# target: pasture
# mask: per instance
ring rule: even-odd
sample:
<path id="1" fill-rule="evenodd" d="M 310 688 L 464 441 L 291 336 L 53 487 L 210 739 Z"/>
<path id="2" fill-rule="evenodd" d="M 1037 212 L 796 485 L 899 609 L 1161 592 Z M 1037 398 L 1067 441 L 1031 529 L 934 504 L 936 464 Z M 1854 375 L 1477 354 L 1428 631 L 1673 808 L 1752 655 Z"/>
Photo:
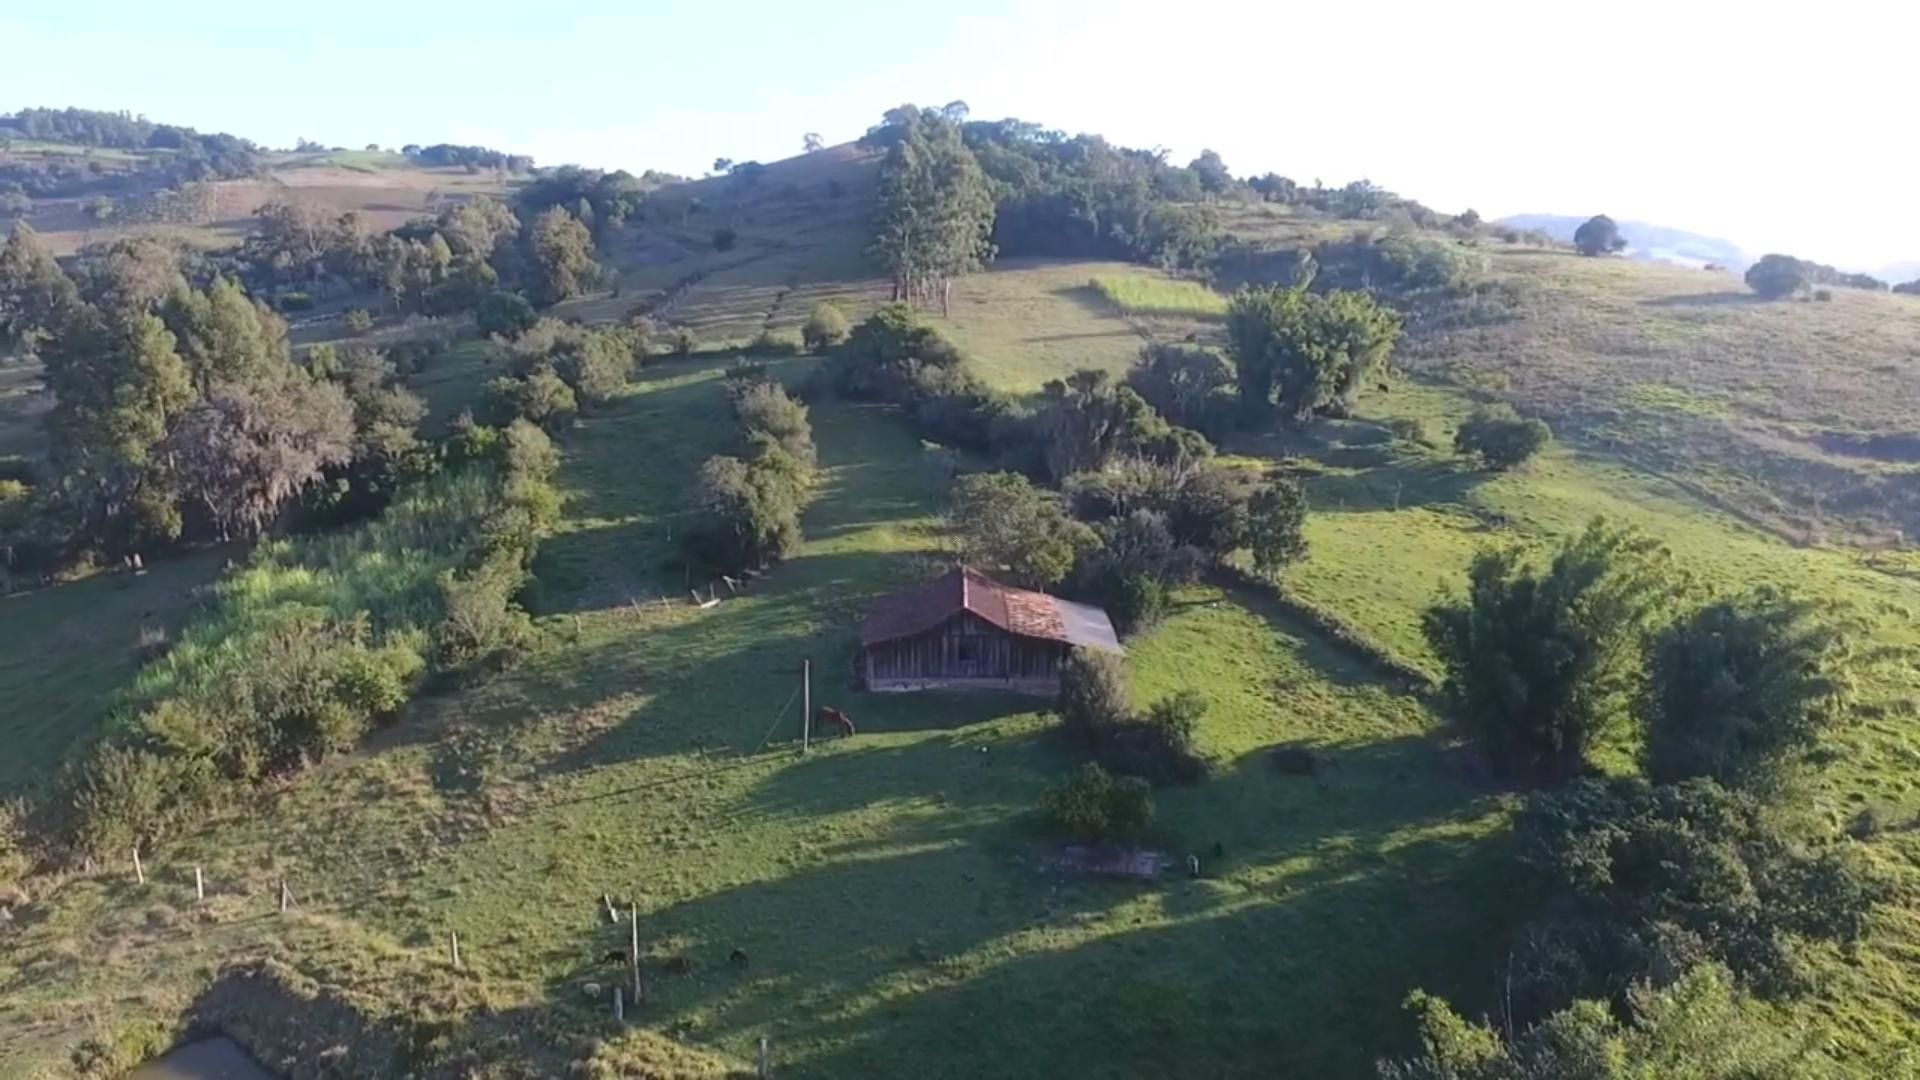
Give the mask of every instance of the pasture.
<path id="1" fill-rule="evenodd" d="M 1152 276 L 1136 272 L 1122 275 L 1096 276 L 1089 283 L 1118 309 L 1128 315 L 1215 317 L 1224 315 L 1227 309 L 1227 298 L 1198 282 Z"/>
<path id="2" fill-rule="evenodd" d="M 654 363 L 615 401 L 560 436 L 566 502 L 527 599 L 539 619 L 533 655 L 513 671 L 419 701 L 364 749 L 269 790 L 144 853 L 148 882 L 128 866 L 45 880 L 0 953 L 0 1074 L 57 1072 L 84 1042 L 162 1044 L 183 1015 L 231 1030 L 272 1067 L 315 1058 L 487 1074 L 716 1076 L 751 1061 L 763 1036 L 779 1076 L 1369 1075 L 1374 1056 L 1413 1035 L 1400 1006 L 1416 986 L 1476 1013 L 1493 1007 L 1510 902 L 1503 827 L 1515 799 L 1484 784 L 1427 702 L 1393 685 L 1262 589 L 1215 582 L 1176 595 L 1173 614 L 1128 647 L 1139 705 L 1185 688 L 1209 706 L 1198 732 L 1215 769 L 1206 783 L 1159 792 L 1149 847 L 1204 864 L 1145 885 L 1074 878 L 1033 821 L 1038 793 L 1075 761 L 1053 737 L 1046 702 L 976 695 L 877 696 L 851 690 L 854 625 L 870 600 L 941 565 L 946 464 L 886 409 L 830 400 L 813 405 L 820 474 L 802 549 L 739 596 L 702 610 L 681 602 L 689 585 L 674 555 L 702 461 L 731 448 L 721 375 L 733 357 L 712 354 Z M 1306 558 L 1285 585 L 1413 663 L 1432 668 L 1419 615 L 1492 544 L 1544 546 L 1601 513 L 1633 522 L 1660 537 L 1703 583 L 1783 582 L 1849 601 L 1888 643 L 1913 646 L 1920 581 L 1902 559 L 1790 544 L 1752 508 L 1644 448 L 1676 445 L 1711 476 L 1733 450 L 1710 445 L 1723 423 L 1757 438 L 1844 414 L 1852 432 L 1879 431 L 1897 416 L 1869 388 L 1906 376 L 1876 371 L 1920 332 L 1906 326 L 1908 300 L 1849 296 L 1828 305 L 1779 305 L 1757 325 L 1822 363 L 1837 356 L 1832 379 L 1792 374 L 1785 345 L 1761 347 L 1733 303 L 1698 304 L 1701 276 L 1501 249 L 1492 275 L 1519 305 L 1514 319 L 1453 327 L 1418 326 L 1405 347 L 1409 373 L 1368 392 L 1355 417 L 1233 439 L 1223 450 L 1261 467 L 1298 474 L 1312 503 Z M 738 210 L 732 251 L 715 250 L 710 219 L 678 217 L 630 230 L 615 258 L 621 287 L 568 305 L 563 314 L 624 319 L 634 309 L 695 327 L 703 341 L 790 331 L 818 298 L 859 315 L 886 298 L 861 263 L 858 222 L 827 184 L 859 182 L 849 162 L 801 160 L 797 202 L 772 173 Z M 24 749 L 0 767 L 0 796 L 51 773 L 137 672 L 129 621 L 184 619 L 218 552 L 0 600 L 0 722 Z M 1086 366 L 1122 373 L 1147 341 L 1179 339 L 1212 323 L 1188 284 L 1151 278 L 1135 266 L 1014 260 L 958 283 L 946 328 L 983 376 L 1014 394 Z M 1797 1009 L 1844 1056 L 1912 1042 L 1920 1008 L 1920 830 L 1890 829 L 1860 843 L 1897 886 L 1855 956 L 1819 955 L 1816 992 Z M 1913 689 L 1906 675 L 1866 688 L 1869 708 L 1823 749 L 1800 808 L 1837 826 L 1871 807 L 1891 822 L 1920 815 Z M 1482 474 L 1439 449 L 1478 399 L 1507 397 L 1554 418 L 1563 441 L 1523 470 Z M 624 1028 L 606 1015 L 626 934 L 604 918 L 603 895 L 637 908 L 642 952 L 654 972 L 683 957 L 691 974 L 657 974 Z M 498 359 L 470 343 L 415 378 L 440 421 L 471 401 Z M 797 667 L 811 659 L 818 702 L 856 717 L 860 735 L 794 747 Z M 1182 285 L 1179 312 L 1129 312 L 1090 281 Z M 1314 239 L 1323 225 L 1258 206 L 1232 208 L 1233 227 Z M 1271 751 L 1311 747 L 1313 776 L 1276 770 Z M 1667 435 L 1627 445 L 1577 418 Z M 816 360 L 770 361 L 772 372 L 797 386 Z M 1389 421 L 1418 421 L 1426 444 L 1391 438 Z M 278 882 L 294 887 L 294 911 L 275 913 Z M 192 867 L 208 877 L 205 906 L 191 892 Z"/>

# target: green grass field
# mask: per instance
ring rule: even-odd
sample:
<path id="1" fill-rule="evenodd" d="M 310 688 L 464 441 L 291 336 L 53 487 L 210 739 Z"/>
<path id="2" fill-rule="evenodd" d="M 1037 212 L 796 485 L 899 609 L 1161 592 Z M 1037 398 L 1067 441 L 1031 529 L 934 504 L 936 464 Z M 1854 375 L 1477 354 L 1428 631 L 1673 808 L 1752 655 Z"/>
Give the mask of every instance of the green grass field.
<path id="1" fill-rule="evenodd" d="M 1228 300 L 1201 283 L 1153 276 L 1138 273 L 1097 277 L 1089 282 L 1104 298 L 1128 315 L 1214 317 L 1225 315 Z"/>
<path id="2" fill-rule="evenodd" d="M 535 563 L 539 642 L 525 664 L 486 683 L 425 698 L 372 743 L 146 851 L 147 885 L 118 865 L 43 881 L 0 951 L 0 1075 L 59 1074 L 75 1044 L 193 1015 L 223 1025 L 287 1071 L 333 1045 L 477 1054 L 496 1075 L 557 1075 L 592 1058 L 613 1075 L 707 1076 L 750 1061 L 766 1036 L 779 1076 L 1368 1076 L 1376 1053 L 1411 1049 L 1402 999 L 1422 986 L 1475 1013 L 1493 1006 L 1508 901 L 1503 825 L 1514 799 L 1479 785 L 1424 700 L 1389 685 L 1259 591 L 1208 585 L 1182 591 L 1168 620 L 1128 645 L 1138 702 L 1193 688 L 1210 702 L 1198 738 L 1217 770 L 1205 785 L 1161 792 L 1150 846 L 1206 860 L 1206 877 L 1127 885 L 1068 877 L 1029 813 L 1040 791 L 1071 766 L 1039 700 L 967 695 L 872 696 L 847 689 L 857 618 L 872 598 L 941 566 L 944 464 L 884 409 L 827 400 L 812 409 L 821 470 L 799 555 L 708 611 L 677 602 L 689 584 L 673 558 L 694 471 L 732 438 L 719 379 L 729 357 L 655 364 L 618 400 L 562 435 L 565 517 Z M 1696 482 L 1564 424 L 1562 443 L 1518 472 L 1483 475 L 1441 451 L 1387 438 L 1387 420 L 1417 418 L 1436 447 L 1488 392 L 1564 417 L 1605 394 L 1628 420 L 1677 430 L 1754 415 L 1765 392 L 1716 367 L 1754 331 L 1727 311 L 1672 315 L 1697 275 L 1517 251 L 1496 258 L 1496 277 L 1522 281 L 1517 321 L 1423 334 L 1408 343 L 1409 376 L 1362 398 L 1356 418 L 1233 440 L 1224 451 L 1302 474 L 1312 502 L 1309 555 L 1286 584 L 1415 663 L 1434 666 L 1417 626 L 1421 610 L 1488 544 L 1545 545 L 1602 512 L 1649 529 L 1705 581 L 1789 583 L 1852 602 L 1892 644 L 1919 645 L 1920 582 L 1904 559 L 1788 544 Z M 184 619 L 218 554 L 164 562 L 142 578 L 105 576 L 0 600 L 0 722 L 17 753 L 0 762 L 0 795 L 32 787 L 99 724 L 113 692 L 133 678 L 136 623 Z M 734 252 L 700 247 L 711 221 L 634 232 L 620 256 L 622 291 L 569 304 L 569 314 L 606 319 L 670 293 L 670 314 L 720 341 L 793 326 L 814 299 L 832 297 L 859 315 L 885 292 L 860 266 L 853 214 L 813 218 L 768 195 L 747 203 Z M 959 282 L 947 328 L 995 385 L 1020 394 L 1082 366 L 1121 372 L 1169 323 L 1123 315 L 1088 280 L 1151 277 L 1116 264 L 1019 261 Z M 1920 829 L 1889 829 L 1859 845 L 1897 888 L 1858 956 L 1815 956 L 1820 985 L 1795 1011 L 1845 1056 L 1920 1042 Z M 1893 672 L 1865 690 L 1871 709 L 1832 739 L 1804 804 L 1837 827 L 1868 806 L 1899 822 L 1920 815 L 1912 678 Z M 605 1014 L 624 932 L 598 911 L 603 893 L 637 905 L 644 953 L 693 959 L 693 976 L 658 980 L 623 1030 Z M 456 414 L 497 367 L 487 346 L 467 345 L 415 379 L 438 420 Z M 1789 335 L 1899 336 L 1866 325 L 1891 297 L 1762 311 Z M 815 700 L 853 713 L 861 735 L 796 754 L 793 692 L 801 659 L 815 662 Z M 1809 391 L 1764 423 L 1788 426 L 1854 399 L 1807 376 Z M 1259 206 L 1231 208 L 1235 225 L 1312 238 L 1319 224 Z M 1325 765 L 1312 779 L 1277 773 L 1267 751 L 1294 742 L 1315 746 Z M 1611 294 L 1633 337 L 1546 299 Z M 774 374 L 797 385 L 815 360 L 773 360 Z M 836 165 L 810 161 L 793 182 L 810 192 Z M 294 913 L 273 914 L 281 877 L 297 891 Z M 198 865 L 213 895 L 197 909 L 189 885 Z M 451 968 L 445 939 L 457 930 L 467 967 Z M 223 965 L 259 962 L 254 980 Z"/>

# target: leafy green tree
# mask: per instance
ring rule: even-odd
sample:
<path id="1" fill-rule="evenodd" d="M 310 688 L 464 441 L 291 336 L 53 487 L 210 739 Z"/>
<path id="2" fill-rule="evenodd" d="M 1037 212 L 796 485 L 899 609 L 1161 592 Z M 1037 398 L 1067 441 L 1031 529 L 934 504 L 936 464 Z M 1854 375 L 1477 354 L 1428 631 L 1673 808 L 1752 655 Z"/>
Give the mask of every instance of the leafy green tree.
<path id="1" fill-rule="evenodd" d="M 1215 349 L 1185 344 L 1159 344 L 1143 347 L 1125 382 L 1171 423 L 1198 431 L 1217 441 L 1232 429 L 1236 408 L 1237 377 L 1231 362 Z"/>
<path id="2" fill-rule="evenodd" d="M 594 258 L 595 251 L 591 231 L 562 207 L 554 206 L 538 215 L 527 229 L 527 260 L 530 273 L 529 298 L 538 306 L 548 306 L 583 294 L 599 277 L 600 269 Z"/>
<path id="3" fill-rule="evenodd" d="M 260 536 L 303 489 L 321 478 L 324 470 L 349 462 L 355 438 L 354 411 L 342 388 L 289 367 L 278 380 L 220 384 L 180 416 L 163 446 L 185 496 L 197 502 L 223 538 Z"/>
<path id="4" fill-rule="evenodd" d="M 203 392 L 221 382 L 247 382 L 276 378 L 289 366 L 285 323 L 276 315 L 250 298 L 236 282 L 219 278 L 204 292 L 182 289 L 175 291 L 160 308 L 160 315 L 173 335 L 196 383 Z"/>
<path id="5" fill-rule="evenodd" d="M 1764 255 L 1746 271 L 1744 280 L 1755 293 L 1766 299 L 1779 299 L 1802 294 L 1810 289 L 1814 279 L 1812 265 L 1802 260 L 1784 254 L 1773 253 Z"/>
<path id="6" fill-rule="evenodd" d="M 1298 561 L 1306 555 L 1308 547 L 1304 532 L 1307 510 L 1307 499 L 1304 490 L 1297 482 L 1285 477 L 1275 477 L 1257 491 L 1250 502 L 1248 515 L 1250 547 L 1255 571 L 1269 577 L 1278 576 L 1285 567 Z"/>
<path id="7" fill-rule="evenodd" d="M 12 343 L 31 354 L 41 342 L 61 332 L 79 305 L 79 290 L 26 222 L 17 222 L 0 251 L 0 344 Z"/>
<path id="8" fill-rule="evenodd" d="M 1643 638 L 1671 590 L 1667 552 L 1649 537 L 1596 519 L 1577 537 L 1566 541 L 1545 569 L 1527 565 L 1517 550 L 1483 552 L 1472 562 L 1466 596 L 1445 598 L 1425 612 L 1422 631 L 1447 672 L 1443 690 L 1454 716 L 1503 776 L 1524 784 L 1558 785 L 1585 771 L 1591 749 L 1607 733 L 1623 724 L 1640 679 Z"/>
<path id="9" fill-rule="evenodd" d="M 1701 962 L 1724 964 L 1745 985 L 1766 996 L 1789 995 L 1807 988 L 1801 953 L 1809 941 L 1848 946 L 1862 939 L 1873 910 L 1889 893 L 1849 848 L 1807 844 L 1781 831 L 1774 816 L 1759 800 L 1700 778 L 1664 786 L 1630 778 L 1609 781 L 1585 780 L 1533 798 L 1514 823 L 1520 871 L 1513 883 L 1518 895 L 1537 899 L 1539 914 L 1521 929 L 1513 962 L 1512 989 L 1518 1007 L 1532 1014 L 1580 997 L 1611 998 L 1643 980 L 1664 981 Z"/>
<path id="10" fill-rule="evenodd" d="M 1854 668 L 1864 661 L 1853 645 L 1860 628 L 1837 617 L 1827 606 L 1765 586 L 1742 595 L 1714 600 L 1665 628 L 1651 643 L 1642 712 L 1647 728 L 1642 754 L 1647 775 L 1660 782 L 1705 776 L 1730 787 L 1768 791 L 1777 786 L 1791 754 L 1813 748 L 1822 733 L 1842 721 L 1855 697 Z"/>
<path id="11" fill-rule="evenodd" d="M 1591 218 L 1576 229 L 1574 236 L 1575 247 L 1583 255 L 1596 256 L 1616 253 L 1626 248 L 1627 240 L 1622 236 L 1616 223 L 1608 215 L 1601 214 Z"/>
<path id="12" fill-rule="evenodd" d="M 1457 453 L 1477 458 L 1486 469 L 1504 471 L 1517 467 L 1533 457 L 1552 441 L 1551 429 L 1542 421 L 1534 418 L 1522 419 L 1506 404 L 1480 405 L 1457 429 L 1454 444 Z"/>
<path id="13" fill-rule="evenodd" d="M 520 378 L 501 376 L 487 383 L 486 394 L 492 421 L 502 426 L 516 418 L 523 418 L 548 429 L 565 425 L 578 413 L 578 398 L 573 389 L 550 365 L 542 363 Z"/>
<path id="14" fill-rule="evenodd" d="M 1114 777 L 1096 763 L 1087 763 L 1061 783 L 1042 792 L 1041 809 L 1053 827 L 1075 839 L 1087 842 L 1124 840 L 1137 835 L 1151 824 L 1154 814 L 1150 787 L 1146 781 L 1136 777 Z"/>
<path id="15" fill-rule="evenodd" d="M 969 474 L 959 479 L 951 496 L 949 514 L 964 559 L 985 571 L 1005 571 L 1024 583 L 1040 586 L 1052 585 L 1067 576 L 1081 552 L 1094 544 L 1093 533 L 1087 526 L 1068 517 L 1056 499 L 1015 472 Z"/>
<path id="16" fill-rule="evenodd" d="M 809 352 L 819 353 L 838 345 L 847 340 L 851 328 L 845 315 L 837 305 L 824 301 L 814 306 L 801 329 L 802 341 Z"/>
<path id="17" fill-rule="evenodd" d="M 1745 997 L 1722 968 L 1709 964 L 1696 967 L 1668 986 L 1637 985 L 1626 992 L 1625 1022 L 1607 1000 L 1581 999 L 1515 1035 L 1510 1043 L 1491 1027 L 1466 1020 L 1440 999 L 1419 990 L 1408 996 L 1407 1009 L 1416 1016 L 1422 1051 L 1416 1058 L 1379 1062 L 1380 1080 L 1799 1080 L 1836 1079 L 1843 1074 L 1820 1051 L 1816 1033 L 1792 1028 Z"/>
<path id="18" fill-rule="evenodd" d="M 991 241 L 996 207 L 986 175 L 962 138 L 958 125 L 930 111 L 910 114 L 882 166 L 875 215 L 875 234 L 870 251 L 892 279 L 894 301 L 925 302 L 938 295 L 944 315 L 949 311 L 952 279 L 982 268 L 995 252 Z"/>
<path id="19" fill-rule="evenodd" d="M 1254 414 L 1266 413 L 1277 403 L 1284 415 L 1298 423 L 1318 411 L 1347 412 L 1362 386 L 1385 364 L 1403 328 L 1399 316 L 1363 293 L 1336 290 L 1322 295 L 1278 286 L 1261 289 L 1243 289 L 1230 303 L 1227 322 L 1230 349 L 1236 362 L 1243 408 Z"/>
<path id="20" fill-rule="evenodd" d="M 1202 150 L 1199 156 L 1186 165 L 1200 180 L 1200 187 L 1207 194 L 1223 194 L 1233 187 L 1233 173 L 1227 172 L 1227 162 L 1212 150 Z"/>
<path id="21" fill-rule="evenodd" d="M 511 338 L 532 328 L 538 321 L 538 316 L 532 305 L 522 296 L 509 292 L 491 292 L 481 301 L 475 312 L 476 327 L 483 334 Z"/>
<path id="22" fill-rule="evenodd" d="M 1127 386 L 1114 384 L 1108 371 L 1083 368 L 1063 380 L 1051 380 L 1042 387 L 1041 403 L 1036 422 L 1041 435 L 1047 468 L 1057 480 L 1079 472 L 1098 470 L 1122 454 L 1143 452 L 1168 435 L 1168 425 L 1139 394 Z"/>
<path id="23" fill-rule="evenodd" d="M 762 567 L 789 554 L 800 544 L 801 490 L 789 474 L 776 467 L 761 467 L 737 457 L 719 456 L 708 459 L 701 471 L 698 492 L 698 518 L 686 541 L 688 552 L 703 563 L 725 572 Z"/>
<path id="24" fill-rule="evenodd" d="M 1210 149 L 1205 149 L 1188 165 L 1188 169 L 1197 175 L 1201 187 L 1207 194 L 1218 195 L 1230 190 L 1234 182 L 1233 178 L 1224 161 L 1218 153 Z"/>

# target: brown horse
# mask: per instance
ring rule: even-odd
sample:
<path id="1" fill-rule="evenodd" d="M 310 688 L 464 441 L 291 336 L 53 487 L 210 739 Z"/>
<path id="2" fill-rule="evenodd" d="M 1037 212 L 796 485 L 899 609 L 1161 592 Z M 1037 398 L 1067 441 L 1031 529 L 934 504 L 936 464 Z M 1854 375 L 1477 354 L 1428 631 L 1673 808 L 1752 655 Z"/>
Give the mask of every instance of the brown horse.
<path id="1" fill-rule="evenodd" d="M 856 732 L 855 726 L 850 716 L 840 710 L 827 706 L 822 706 L 817 711 L 816 730 L 823 733 L 830 729 L 836 730 L 841 737 L 852 737 Z"/>

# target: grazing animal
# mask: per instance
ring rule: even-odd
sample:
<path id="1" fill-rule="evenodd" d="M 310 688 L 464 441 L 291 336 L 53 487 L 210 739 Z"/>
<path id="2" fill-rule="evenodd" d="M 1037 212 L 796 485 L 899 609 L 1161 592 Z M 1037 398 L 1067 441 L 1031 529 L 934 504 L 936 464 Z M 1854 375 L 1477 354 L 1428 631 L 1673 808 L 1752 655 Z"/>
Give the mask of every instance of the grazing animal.
<path id="1" fill-rule="evenodd" d="M 685 956 L 674 956 L 664 961 L 663 968 L 667 974 L 683 976 L 692 976 L 694 969 L 694 965 L 691 959 Z"/>
<path id="2" fill-rule="evenodd" d="M 729 954 L 728 961 L 735 968 L 744 969 L 748 967 L 750 960 L 749 956 L 745 950 L 736 947 Z"/>
<path id="3" fill-rule="evenodd" d="M 624 950 L 609 950 L 603 956 L 603 962 L 611 964 L 625 965 L 628 961 L 628 953 Z"/>
<path id="4" fill-rule="evenodd" d="M 817 726 L 823 730 L 830 728 L 837 730 L 842 737 L 850 737 L 856 734 L 854 722 L 848 714 L 829 706 L 822 706 L 817 711 Z"/>

